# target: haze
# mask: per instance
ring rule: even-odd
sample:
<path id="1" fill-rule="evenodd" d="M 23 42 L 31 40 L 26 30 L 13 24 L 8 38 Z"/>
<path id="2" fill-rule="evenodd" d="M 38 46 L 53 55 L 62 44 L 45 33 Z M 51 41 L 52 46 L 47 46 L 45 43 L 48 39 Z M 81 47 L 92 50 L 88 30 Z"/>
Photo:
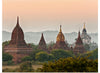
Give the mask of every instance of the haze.
<path id="1" fill-rule="evenodd" d="M 2 0 L 3 2 L 3 30 L 9 31 L 11 32 L 15 26 L 16 24 L 16 17 L 19 16 L 20 18 L 20 25 L 22 28 L 24 32 L 29 32 L 29 31 L 33 32 L 37 32 L 49 30 L 58 30 L 59 32 L 59 26 L 61 23 L 63 32 L 67 33 L 72 32 L 77 32 L 83 28 L 83 23 L 86 22 L 86 28 L 89 33 L 93 32 L 98 32 L 98 0 Z"/>

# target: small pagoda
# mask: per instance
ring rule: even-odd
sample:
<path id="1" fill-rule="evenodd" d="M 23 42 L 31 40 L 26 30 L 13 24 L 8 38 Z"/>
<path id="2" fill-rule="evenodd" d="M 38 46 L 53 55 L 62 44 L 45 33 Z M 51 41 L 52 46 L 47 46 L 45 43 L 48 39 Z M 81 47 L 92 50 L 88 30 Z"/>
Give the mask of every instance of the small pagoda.
<path id="1" fill-rule="evenodd" d="M 54 45 L 52 49 L 59 49 L 70 50 L 68 46 L 65 42 L 65 38 L 63 32 L 62 34 L 61 24 L 60 26 L 60 30 L 57 36 L 56 40 L 56 44 Z"/>
<path id="2" fill-rule="evenodd" d="M 85 26 L 85 22 L 84 25 L 84 29 L 83 27 L 81 38 L 84 44 L 90 44 L 91 42 L 91 38 L 88 34 Z"/>
<path id="3" fill-rule="evenodd" d="M 32 52 L 32 48 L 26 44 L 25 40 L 24 39 L 24 34 L 22 29 L 19 24 L 19 17 L 17 17 L 17 23 L 14 29 L 13 30 L 11 38 L 9 45 L 8 45 L 4 47 L 4 52 L 7 53 L 8 53 L 13 56 L 13 61 L 16 63 L 14 64 L 19 63 L 21 62 L 21 58 L 25 57 L 23 56 L 27 56 Z"/>
<path id="4" fill-rule="evenodd" d="M 80 36 L 80 31 L 79 31 L 77 40 L 76 41 L 75 46 L 73 50 L 73 51 L 76 56 L 78 53 L 84 53 L 85 52 L 85 48 L 84 48 L 82 40 Z"/>
<path id="5" fill-rule="evenodd" d="M 39 42 L 38 49 L 45 50 L 47 49 L 45 40 L 43 34 L 43 32 L 41 38 Z"/>

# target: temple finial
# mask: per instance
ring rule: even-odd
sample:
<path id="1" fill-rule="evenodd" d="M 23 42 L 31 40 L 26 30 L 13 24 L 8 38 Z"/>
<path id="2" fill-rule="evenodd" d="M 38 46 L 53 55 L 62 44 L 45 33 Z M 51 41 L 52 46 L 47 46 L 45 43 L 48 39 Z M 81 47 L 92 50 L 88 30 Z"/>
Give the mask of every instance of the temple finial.
<path id="1" fill-rule="evenodd" d="M 86 23 L 84 21 L 84 28 L 85 30 L 85 25 Z"/>
<path id="2" fill-rule="evenodd" d="M 42 35 L 43 37 L 43 32 Z"/>
<path id="3" fill-rule="evenodd" d="M 19 25 L 19 16 L 17 16 L 17 25 Z"/>
<path id="4" fill-rule="evenodd" d="M 61 28 L 61 24 L 60 27 L 60 32 L 62 32 Z"/>
<path id="5" fill-rule="evenodd" d="M 79 29 L 78 36 L 79 38 L 80 36 L 80 31 Z"/>

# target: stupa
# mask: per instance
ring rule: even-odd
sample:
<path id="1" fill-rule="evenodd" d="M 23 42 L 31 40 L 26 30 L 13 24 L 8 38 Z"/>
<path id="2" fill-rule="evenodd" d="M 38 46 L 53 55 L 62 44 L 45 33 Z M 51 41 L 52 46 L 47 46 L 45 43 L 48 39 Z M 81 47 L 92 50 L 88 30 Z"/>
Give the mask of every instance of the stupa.
<path id="1" fill-rule="evenodd" d="M 17 17 L 17 23 L 15 27 L 12 32 L 11 41 L 10 39 L 9 45 L 5 46 L 4 48 L 4 52 L 7 53 L 8 53 L 13 56 L 13 60 L 16 64 L 17 63 L 21 62 L 21 58 L 25 57 L 23 56 L 27 56 L 32 52 L 32 48 L 26 44 L 26 43 L 24 39 L 24 34 L 22 29 L 19 24 L 19 17 Z"/>
<path id="2" fill-rule="evenodd" d="M 73 50 L 73 51 L 76 56 L 79 52 L 81 54 L 85 52 L 85 48 L 84 48 L 82 40 L 80 36 L 80 30 L 78 33 L 78 37 L 76 41 L 75 46 Z"/>
<path id="3" fill-rule="evenodd" d="M 45 40 L 42 32 L 41 40 L 40 38 L 38 49 L 45 50 L 47 49 Z"/>
<path id="4" fill-rule="evenodd" d="M 57 36 L 56 40 L 56 44 L 54 45 L 52 49 L 59 49 L 70 50 L 68 46 L 65 42 L 65 38 L 63 32 L 62 34 L 61 24 L 60 26 L 60 30 Z"/>

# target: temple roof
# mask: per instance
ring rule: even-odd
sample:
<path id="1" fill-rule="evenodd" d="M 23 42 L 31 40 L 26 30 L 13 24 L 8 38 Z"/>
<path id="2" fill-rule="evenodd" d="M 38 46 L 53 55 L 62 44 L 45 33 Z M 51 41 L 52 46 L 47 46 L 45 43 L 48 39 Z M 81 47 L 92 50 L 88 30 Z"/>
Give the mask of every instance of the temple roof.
<path id="1" fill-rule="evenodd" d="M 78 33 L 78 37 L 76 41 L 76 44 L 83 44 L 82 40 L 80 36 L 80 30 Z"/>
<path id="2" fill-rule="evenodd" d="M 43 32 L 40 40 L 39 45 L 46 45 L 45 38 L 44 40 Z"/>
<path id="3" fill-rule="evenodd" d="M 84 29 L 83 27 L 81 38 L 84 39 L 91 39 L 91 38 L 87 33 L 87 31 L 85 27 L 85 22 L 84 25 Z"/>
<path id="4" fill-rule="evenodd" d="M 56 41 L 65 41 L 65 38 L 62 32 L 61 25 L 60 26 L 60 30 L 57 36 Z"/>
<path id="5" fill-rule="evenodd" d="M 82 31 L 82 33 L 87 33 L 85 26 L 85 22 L 84 25 L 84 27 Z"/>
<path id="6" fill-rule="evenodd" d="M 10 47 L 12 45 L 13 47 L 13 45 L 17 47 L 22 46 L 24 46 L 25 48 L 26 44 L 26 43 L 24 39 L 24 34 L 22 29 L 19 24 L 19 17 L 17 17 L 17 23 L 14 29 L 13 29 L 10 43 Z"/>

